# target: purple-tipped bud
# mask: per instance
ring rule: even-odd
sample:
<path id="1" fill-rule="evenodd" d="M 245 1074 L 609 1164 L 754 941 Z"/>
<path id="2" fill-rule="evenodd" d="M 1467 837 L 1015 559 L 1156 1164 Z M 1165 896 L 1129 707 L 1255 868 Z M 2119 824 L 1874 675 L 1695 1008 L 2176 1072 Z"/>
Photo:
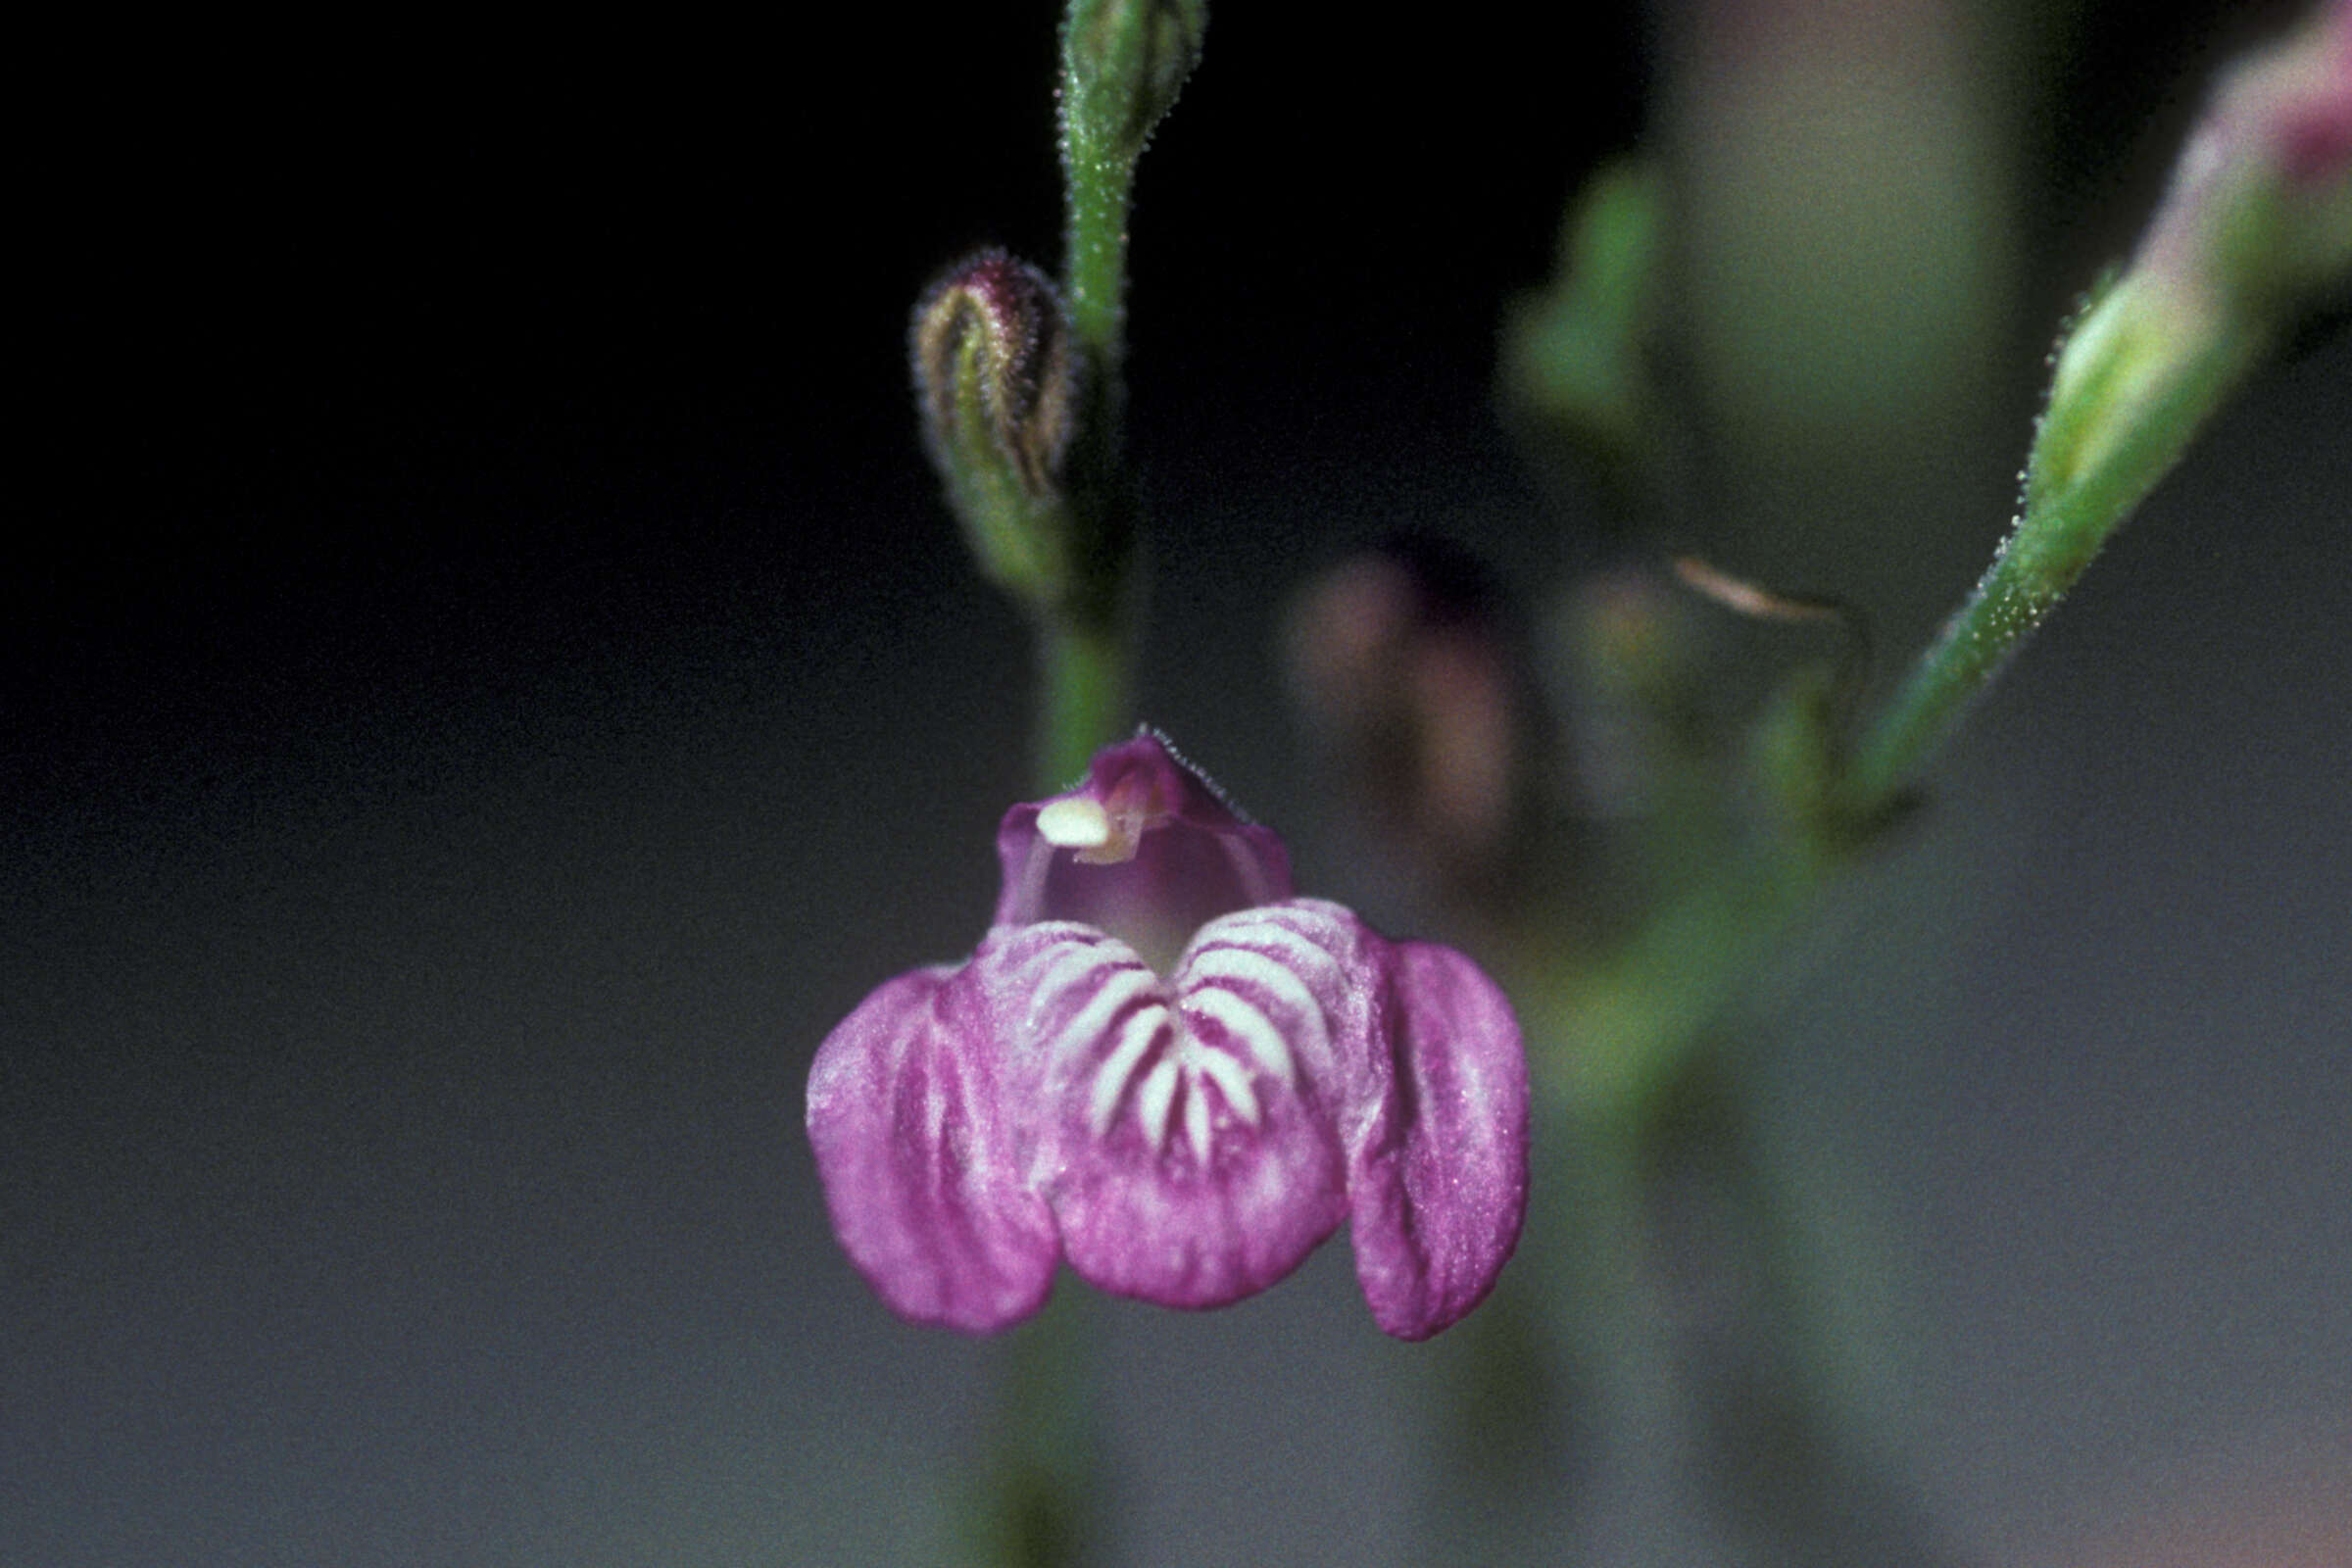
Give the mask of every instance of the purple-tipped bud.
<path id="1" fill-rule="evenodd" d="M 2237 66 L 2225 77 L 2178 164 L 2167 196 L 2126 273 L 2087 312 L 2060 354 L 2029 497 L 2121 473 L 2120 486 L 2145 488 L 2210 402 L 2281 323 L 2342 283 L 2352 270 L 2352 0 L 2331 0 L 2296 36 Z M 2151 443 L 2147 431 L 2178 425 L 2179 434 Z"/>
<path id="2" fill-rule="evenodd" d="M 2240 63 L 2225 76 L 2175 171 L 2172 187 L 2133 263 L 2177 288 L 2235 295 L 2245 308 L 2269 309 L 2336 283 L 2352 263 L 2352 0 L 2331 0 L 2302 31 L 2276 48 Z"/>
<path id="3" fill-rule="evenodd" d="M 972 466 L 999 468 L 1030 496 L 1043 496 L 1054 488 L 1072 428 L 1074 366 L 1064 309 L 1054 285 L 1040 270 L 997 249 L 983 251 L 955 268 L 924 295 L 915 312 L 911 351 L 927 435 L 936 460 L 954 482 Z"/>

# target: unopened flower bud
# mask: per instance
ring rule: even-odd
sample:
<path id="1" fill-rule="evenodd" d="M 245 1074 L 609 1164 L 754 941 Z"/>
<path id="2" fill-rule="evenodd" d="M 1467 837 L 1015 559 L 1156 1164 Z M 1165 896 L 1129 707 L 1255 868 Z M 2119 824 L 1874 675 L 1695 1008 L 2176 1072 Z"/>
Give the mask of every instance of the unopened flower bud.
<path id="1" fill-rule="evenodd" d="M 1065 100 L 1062 107 L 1065 133 L 1103 156 L 1129 163 L 1139 157 L 1154 126 L 1171 107 L 1200 59 L 1206 23 L 1206 0 L 1072 0 L 1064 26 Z"/>
<path id="2" fill-rule="evenodd" d="M 2264 310 L 2300 303 L 2303 296 L 2335 283 L 2352 265 L 2352 0 L 2330 0 L 2302 31 L 2272 50 L 2240 63 L 2224 78 L 2175 171 L 2172 185 L 2133 264 L 2178 287 L 2234 295 L 2241 308 Z"/>
<path id="3" fill-rule="evenodd" d="M 916 310 L 912 355 L 929 437 L 939 446 L 958 453 L 978 446 L 994 452 L 1028 493 L 1043 494 L 1054 483 L 1071 429 L 1073 364 L 1062 307 L 1053 283 L 1038 269 L 992 248 L 966 260 L 928 291 Z"/>
<path id="4" fill-rule="evenodd" d="M 981 564 L 992 577 L 1033 598 L 1058 593 L 1065 570 L 1066 533 L 1059 475 L 1076 417 L 1076 368 L 1064 310 L 1054 286 L 1041 271 L 1000 250 L 988 250 L 957 266 L 925 294 L 915 312 L 911 335 L 912 359 L 927 445 Z"/>
<path id="5" fill-rule="evenodd" d="M 2087 310 L 2059 356 L 2034 479 L 2036 492 L 2095 480 L 2120 458 L 2126 469 L 2158 467 L 2138 448 L 2168 464 L 2185 430 L 2283 323 L 2341 284 L 2352 270 L 2352 0 L 2331 0 L 2298 35 L 2237 66 L 2225 77 L 2176 168 L 2166 198 L 2126 272 Z"/>

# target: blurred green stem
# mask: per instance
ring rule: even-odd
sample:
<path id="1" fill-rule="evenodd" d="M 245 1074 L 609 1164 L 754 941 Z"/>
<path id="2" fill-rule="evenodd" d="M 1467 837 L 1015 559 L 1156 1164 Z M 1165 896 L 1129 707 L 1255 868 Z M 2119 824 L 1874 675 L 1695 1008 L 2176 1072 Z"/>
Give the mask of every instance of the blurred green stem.
<path id="1" fill-rule="evenodd" d="M 1040 1315 L 1018 1329 L 1004 1348 L 1002 1412 L 993 1435 L 989 1464 L 966 1521 L 968 1555 L 988 1568 L 1075 1568 L 1102 1559 L 1103 1484 L 1100 1413 L 1091 1393 L 1098 1385 L 1091 1304 L 1079 1292 L 1059 1292 Z"/>
<path id="2" fill-rule="evenodd" d="M 1040 622 L 1038 635 L 1045 689 L 1036 785 L 1047 794 L 1062 791 L 1083 775 L 1094 753 L 1124 735 L 1129 705 L 1127 639 L 1117 629 L 1091 627 L 1067 620 Z"/>

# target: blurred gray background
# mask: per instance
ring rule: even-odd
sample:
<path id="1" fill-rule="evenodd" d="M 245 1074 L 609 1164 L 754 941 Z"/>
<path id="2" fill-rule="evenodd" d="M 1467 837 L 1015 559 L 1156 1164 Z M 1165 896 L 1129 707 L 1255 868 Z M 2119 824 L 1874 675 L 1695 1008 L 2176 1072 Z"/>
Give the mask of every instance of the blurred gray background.
<path id="1" fill-rule="evenodd" d="M 283 78 L 217 35 L 96 66 L 30 193 L 32 432 L 0 632 L 0 1550 L 7 1564 L 774 1564 L 924 1561 L 990 1411 L 1000 1348 L 898 1324 L 832 1245 L 799 1123 L 806 1065 L 827 1028 L 890 973 L 969 950 L 994 899 L 993 822 L 1026 789 L 1026 661 L 1018 619 L 965 569 L 916 445 L 902 365 L 905 311 L 933 269 L 985 240 L 1053 259 L 1052 11 L 851 19 L 846 43 L 777 58 L 740 38 L 317 39 Z M 1772 1054 L 1773 1115 L 1869 1268 L 1870 1374 L 1925 1507 L 1965 1561 L 2320 1564 L 2352 1539 L 2352 342 L 2339 318 L 2297 340 L 2161 489 L 1944 760 L 1923 827 L 1810 928 L 1751 1013 Z M 1549 486 L 1494 421 L 1490 375 L 1503 302 L 1547 274 L 1560 207 L 1600 156 L 1646 138 L 1709 179 L 1708 148 L 1788 149 L 1710 122 L 1709 10 L 1605 13 L 1532 35 L 1395 33 L 1233 6 L 1144 172 L 1136 226 L 1133 435 L 1153 504 L 1146 710 L 1257 816 L 1291 833 L 1302 883 L 1397 920 L 1363 884 L 1285 707 L 1275 645 L 1284 605 L 1319 568 L 1403 525 L 1458 538 L 1500 565 L 1533 613 L 1574 574 L 1654 549 L 1575 485 Z M 1969 584 L 2003 528 L 2048 339 L 2075 290 L 2127 246 L 2215 66 L 2293 7 L 1959 14 L 1958 161 L 1989 262 L 1961 279 L 1966 416 L 1796 476 L 1769 471 L 1688 539 L 1742 571 L 1861 599 L 1899 660 Z M 1209 1317 L 1102 1307 L 1123 1562 L 1423 1562 L 1428 1351 L 1384 1341 L 1361 1308 L 1341 1241 L 1268 1296 Z M 1642 1501 L 1575 1524 L 1584 1561 L 1638 1561 Z M 1763 392 L 1700 332 L 1699 379 L 1730 408 Z M 1692 271 L 1763 265 L 1697 224 Z M 1795 245 L 1875 232 L 1868 208 Z M 1562 1515 L 1592 1478 L 1563 1454 Z"/>

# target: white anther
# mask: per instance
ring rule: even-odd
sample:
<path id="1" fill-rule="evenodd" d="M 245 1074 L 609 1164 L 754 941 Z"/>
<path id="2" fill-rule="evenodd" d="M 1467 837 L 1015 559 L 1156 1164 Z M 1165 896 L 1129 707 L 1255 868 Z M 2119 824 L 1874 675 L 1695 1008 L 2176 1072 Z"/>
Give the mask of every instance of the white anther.
<path id="1" fill-rule="evenodd" d="M 1046 842 L 1056 847 L 1077 850 L 1099 849 L 1109 841 L 1111 834 L 1109 819 L 1102 807 L 1096 801 L 1082 796 L 1051 801 L 1041 808 L 1036 818 L 1037 831 Z"/>

